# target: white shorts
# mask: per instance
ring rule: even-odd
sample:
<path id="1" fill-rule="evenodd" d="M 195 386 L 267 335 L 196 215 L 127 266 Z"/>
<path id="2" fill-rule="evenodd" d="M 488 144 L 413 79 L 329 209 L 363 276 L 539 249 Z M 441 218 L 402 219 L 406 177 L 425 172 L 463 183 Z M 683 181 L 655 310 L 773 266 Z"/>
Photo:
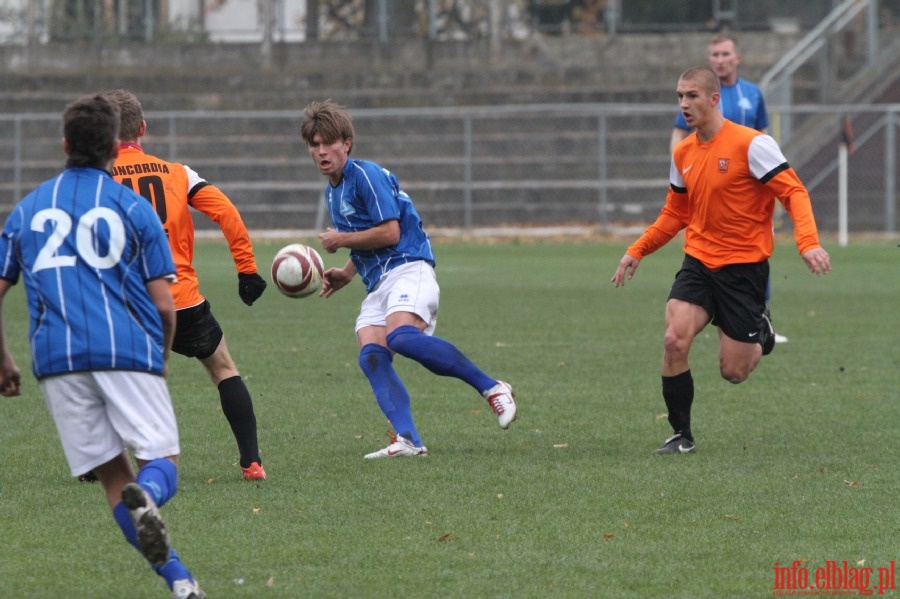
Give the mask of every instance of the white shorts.
<path id="1" fill-rule="evenodd" d="M 426 323 L 425 334 L 432 335 L 436 327 L 440 292 L 433 267 L 429 263 L 420 260 L 399 266 L 389 271 L 382 279 L 374 290 L 368 294 L 362 303 L 360 313 L 357 319 L 355 331 L 368 326 L 386 326 L 386 317 L 396 312 L 407 312 L 416 314 Z"/>
<path id="2" fill-rule="evenodd" d="M 126 449 L 130 449 L 136 458 L 147 461 L 180 453 L 178 430 L 169 392 L 164 378 L 153 374 L 130 371 L 97 371 L 66 374 L 42 379 L 39 384 L 47 406 L 55 422 L 72 476 L 80 476 L 118 456 Z"/>

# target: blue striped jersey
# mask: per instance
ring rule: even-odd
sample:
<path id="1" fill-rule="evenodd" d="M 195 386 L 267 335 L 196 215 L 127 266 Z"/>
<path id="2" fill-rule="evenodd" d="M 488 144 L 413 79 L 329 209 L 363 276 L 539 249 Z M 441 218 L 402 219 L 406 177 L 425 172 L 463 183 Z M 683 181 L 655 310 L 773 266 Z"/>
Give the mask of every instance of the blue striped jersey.
<path id="1" fill-rule="evenodd" d="M 174 278 L 175 268 L 162 225 L 148 201 L 113 180 L 107 172 L 93 168 L 67 168 L 58 176 L 41 184 L 12 209 L 0 236 L 0 277 L 14 283 L 23 276 L 29 310 L 33 373 L 38 378 L 67 373 L 100 370 L 129 370 L 163 374 L 163 333 L 160 315 L 149 295 L 145 282 L 157 278 Z"/>
<path id="2" fill-rule="evenodd" d="M 353 232 L 370 229 L 386 221 L 398 219 L 402 236 L 396 245 L 376 250 L 350 250 L 350 257 L 369 293 L 374 289 L 383 275 L 393 268 L 410 262 L 423 260 L 434 266 L 435 260 L 430 240 L 409 196 L 401 190 L 396 176 L 376 163 L 349 158 L 343 169 L 343 178 L 336 187 L 328 183 L 325 194 L 332 224 L 335 230 L 342 232 Z"/>

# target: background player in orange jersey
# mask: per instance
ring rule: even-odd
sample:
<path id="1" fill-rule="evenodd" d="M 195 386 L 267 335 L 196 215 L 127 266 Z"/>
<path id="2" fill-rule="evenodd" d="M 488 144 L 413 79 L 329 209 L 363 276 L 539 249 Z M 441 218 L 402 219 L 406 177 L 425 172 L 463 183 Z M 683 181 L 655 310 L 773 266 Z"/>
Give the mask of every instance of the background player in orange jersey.
<path id="1" fill-rule="evenodd" d="M 227 347 L 222 329 L 212 314 L 209 302 L 201 295 L 197 273 L 192 265 L 194 246 L 194 226 L 189 207 L 200 211 L 219 225 L 228 242 L 238 272 L 240 297 L 249 306 L 265 291 L 266 282 L 258 273 L 249 234 L 237 209 L 226 195 L 185 165 L 167 162 L 144 152 L 139 143 L 147 128 L 141 104 L 135 95 L 126 90 L 114 90 L 105 93 L 118 104 L 121 115 L 120 139 L 121 147 L 113 169 L 114 178 L 146 198 L 152 203 L 167 233 L 177 271 L 177 282 L 172 286 L 177 318 L 177 326 L 172 348 L 174 352 L 199 359 L 219 392 L 222 409 L 233 431 L 240 453 L 240 466 L 245 480 L 261 480 L 266 478 L 258 448 L 257 425 L 251 396 L 236 367 Z"/>
<path id="2" fill-rule="evenodd" d="M 718 107 L 720 97 L 718 76 L 708 67 L 695 67 L 684 72 L 676 85 L 681 113 L 694 131 L 674 148 L 670 170 L 670 186 L 665 205 L 657 219 L 623 256 L 611 280 L 617 288 L 633 277 L 641 259 L 663 246 L 679 232 L 685 229 L 684 262 L 669 293 L 665 314 L 666 324 L 662 370 L 662 391 L 674 433 L 656 451 L 662 454 L 694 452 L 696 446 L 689 421 L 694 389 L 688 358 L 693 339 L 710 322 L 719 329 L 719 359 L 721 376 L 734 384 L 744 381 L 756 367 L 762 355 L 772 352 L 775 334 L 765 313 L 765 289 L 769 271 L 768 259 L 773 250 L 772 218 L 777 197 L 793 220 L 796 245 L 809 270 L 818 276 L 830 271 L 830 257 L 820 245 L 808 191 L 786 160 L 774 138 L 725 119 Z"/>

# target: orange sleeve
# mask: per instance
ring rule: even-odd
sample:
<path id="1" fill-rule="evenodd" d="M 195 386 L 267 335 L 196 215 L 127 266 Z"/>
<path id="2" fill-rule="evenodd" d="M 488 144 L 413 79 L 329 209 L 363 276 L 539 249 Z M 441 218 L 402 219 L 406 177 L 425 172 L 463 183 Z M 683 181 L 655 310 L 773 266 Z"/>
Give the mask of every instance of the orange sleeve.
<path id="1" fill-rule="evenodd" d="M 628 248 L 626 253 L 638 259 L 642 259 L 666 244 L 688 225 L 689 217 L 688 199 L 686 193 L 678 192 L 670 186 L 667 196 L 666 202 L 656 220 L 648 228 L 639 239 Z"/>
<path id="2" fill-rule="evenodd" d="M 189 205 L 204 214 L 211 220 L 219 225 L 228 243 L 237 271 L 243 274 L 250 274 L 258 271 L 249 234 L 238 210 L 226 195 L 214 185 L 206 184 L 191 192 Z"/>
<path id="3" fill-rule="evenodd" d="M 795 241 L 801 255 L 808 250 L 820 247 L 810 196 L 794 170 L 790 167 L 776 175 L 766 185 L 773 190 L 793 221 Z"/>

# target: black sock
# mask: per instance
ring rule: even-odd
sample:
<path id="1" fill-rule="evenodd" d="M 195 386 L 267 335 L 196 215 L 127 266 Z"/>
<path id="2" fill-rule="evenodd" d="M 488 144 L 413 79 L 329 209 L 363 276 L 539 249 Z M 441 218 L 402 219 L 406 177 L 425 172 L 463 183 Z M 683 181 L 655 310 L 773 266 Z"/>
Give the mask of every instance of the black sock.
<path id="1" fill-rule="evenodd" d="M 688 440 L 693 442 L 690 423 L 690 413 L 694 395 L 694 386 L 691 371 L 688 370 L 678 375 L 668 377 L 662 376 L 662 392 L 668 411 L 668 420 L 675 433 L 679 433 Z"/>
<path id="2" fill-rule="evenodd" d="M 218 387 L 222 409 L 230 425 L 238 445 L 240 456 L 240 466 L 246 468 L 254 461 L 261 464 L 258 447 L 257 430 L 256 420 L 251 397 L 241 377 L 235 376 L 220 382 Z"/>

